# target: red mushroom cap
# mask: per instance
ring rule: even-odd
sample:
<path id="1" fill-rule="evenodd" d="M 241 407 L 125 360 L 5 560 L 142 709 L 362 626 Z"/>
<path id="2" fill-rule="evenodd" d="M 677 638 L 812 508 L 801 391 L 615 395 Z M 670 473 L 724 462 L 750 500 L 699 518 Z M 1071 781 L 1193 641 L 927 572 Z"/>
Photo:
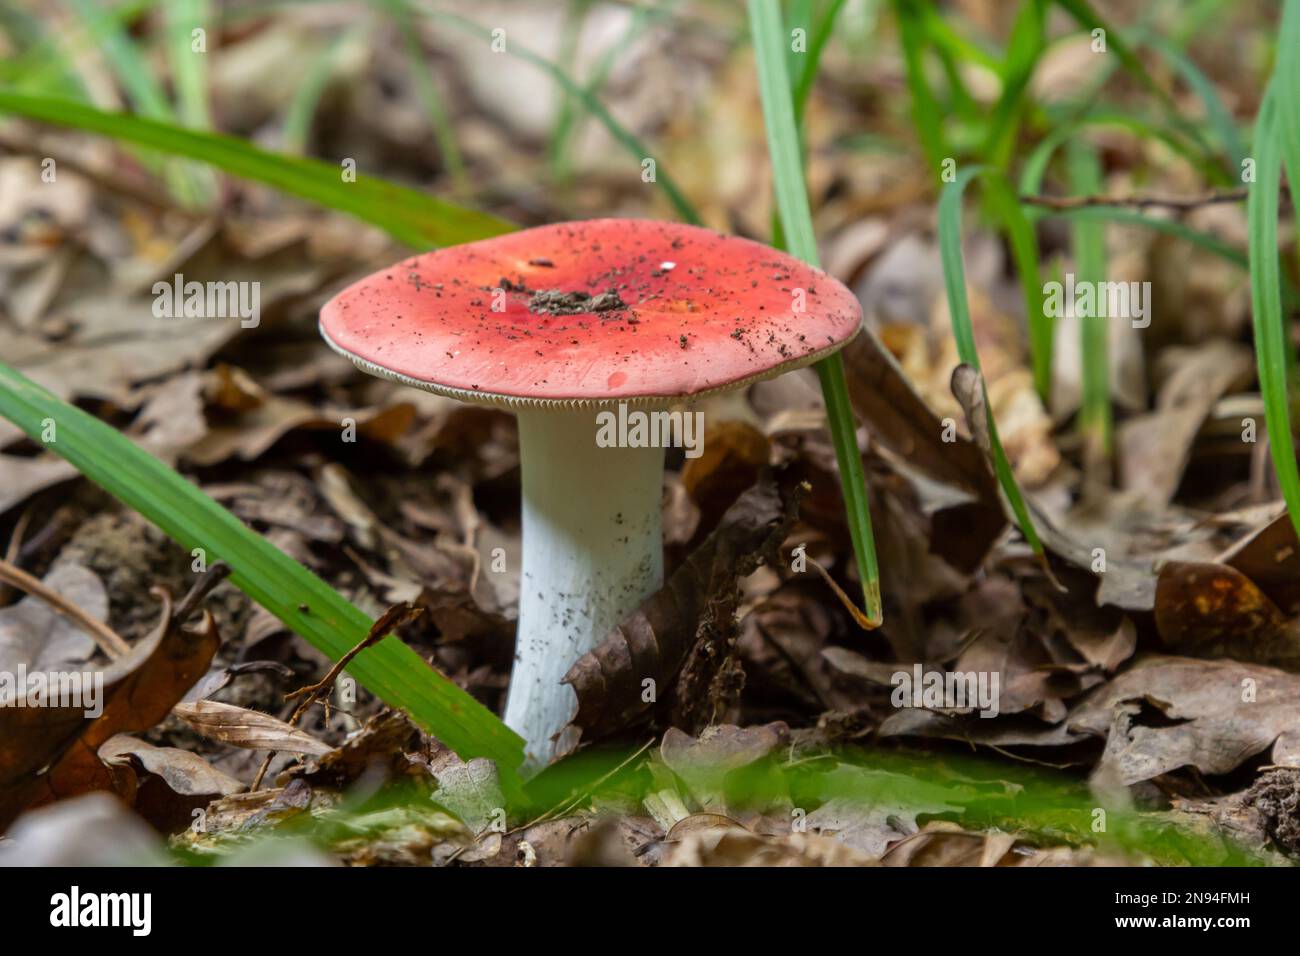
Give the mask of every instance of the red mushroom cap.
<path id="1" fill-rule="evenodd" d="M 323 307 L 319 326 L 328 343 L 368 372 L 466 400 L 508 405 L 588 405 L 613 401 L 662 402 L 730 389 L 817 361 L 844 345 L 861 327 L 861 308 L 854 295 L 838 281 L 792 257 L 758 243 L 691 226 L 645 220 L 602 219 L 534 228 L 410 258 L 347 287 Z"/>

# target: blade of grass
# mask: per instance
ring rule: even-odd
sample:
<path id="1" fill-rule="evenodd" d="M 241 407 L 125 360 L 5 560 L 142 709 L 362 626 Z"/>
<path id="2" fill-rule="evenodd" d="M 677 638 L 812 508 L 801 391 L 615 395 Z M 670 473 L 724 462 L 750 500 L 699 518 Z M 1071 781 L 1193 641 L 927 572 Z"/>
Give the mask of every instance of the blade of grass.
<path id="1" fill-rule="evenodd" d="M 1300 474 L 1297 470 L 1287 390 L 1287 330 L 1281 306 L 1278 246 L 1278 212 L 1282 159 L 1274 90 L 1270 90 L 1262 104 L 1255 129 L 1253 150 L 1256 163 L 1256 180 L 1250 187 L 1247 206 L 1253 321 L 1258 374 L 1265 412 L 1270 454 L 1293 527 L 1300 536 Z"/>
<path id="2" fill-rule="evenodd" d="M 363 21 L 356 24 L 332 37 L 327 44 L 313 60 L 286 111 L 281 136 L 281 144 L 285 153 L 296 155 L 304 154 L 316 110 L 342 53 L 352 43 L 357 41 L 369 32 L 370 24 Z"/>
<path id="3" fill-rule="evenodd" d="M 947 183 L 940 196 L 938 214 L 939 242 L 946 292 L 954 338 L 961 361 L 981 373 L 981 389 L 983 378 L 969 312 L 961 244 L 962 228 L 962 199 L 966 187 L 975 177 L 992 173 L 989 167 L 971 166 L 960 171 L 953 182 Z M 1024 499 L 1002 445 L 986 392 L 987 421 L 995 474 L 1022 533 L 1037 557 L 1046 567 L 1046 558 L 1042 543 L 1032 522 Z"/>
<path id="4" fill-rule="evenodd" d="M 1022 7 L 1014 23 L 1002 75 L 1003 89 L 995 106 L 981 154 L 984 160 L 1000 170 L 1005 169 L 1010 161 L 1020 120 L 1025 104 L 1025 93 L 1045 46 L 1045 16 L 1046 0 L 1031 0 Z"/>
<path id="5" fill-rule="evenodd" d="M 806 153 L 806 145 L 804 123 L 804 109 L 814 83 L 820 59 L 836 19 L 843 5 L 843 0 L 830 0 L 811 32 L 807 49 L 803 54 L 790 53 L 788 62 L 790 69 L 788 76 L 791 85 L 790 94 L 794 111 L 796 132 L 799 138 L 799 151 L 801 167 Z M 772 208 L 770 226 L 772 246 L 783 249 L 787 248 L 779 209 Z M 812 18 L 812 3 L 795 4 L 796 15 L 806 18 L 802 22 L 809 22 Z"/>
<path id="6" fill-rule="evenodd" d="M 1282 154 L 1293 193 L 1300 190 L 1300 151 L 1300 1 L 1286 0 L 1279 32 L 1278 53 L 1273 82 L 1274 94 L 1277 99 L 1277 125 L 1281 140 Z"/>
<path id="7" fill-rule="evenodd" d="M 175 113 L 162 88 L 153 75 L 142 53 L 127 32 L 124 22 L 109 15 L 108 11 L 93 0 L 68 0 L 69 6 L 86 25 L 137 112 L 144 117 L 164 122 L 175 122 Z M 210 200 L 212 193 L 210 186 L 201 182 L 193 167 L 164 162 L 163 173 L 172 194 L 187 206 L 200 207 Z"/>
<path id="8" fill-rule="evenodd" d="M 586 20 L 591 0 L 567 0 L 563 16 L 558 57 L 560 63 L 575 64 L 579 46 L 586 24 Z M 547 160 L 553 171 L 557 167 L 557 150 L 570 129 L 578 112 L 575 97 L 566 94 L 562 97 L 547 149 Z M 639 10 L 632 13 L 633 23 L 642 15 Z M 585 88 L 590 89 L 590 84 L 584 84 Z"/>
<path id="9" fill-rule="evenodd" d="M 1111 413 L 1109 397 L 1109 366 L 1108 319 L 1100 315 L 1079 317 L 1081 358 L 1081 405 L 1079 427 L 1087 445 L 1085 460 L 1092 464 L 1104 462 L 1111 454 Z M 1071 224 L 1077 282 L 1097 284 L 1105 280 L 1107 271 L 1104 224 L 1098 220 L 1076 219 Z M 1077 195 L 1095 195 L 1102 190 L 1102 178 L 1100 164 L 1094 150 L 1085 140 L 1076 138 L 1070 142 L 1067 151 L 1071 188 Z"/>
<path id="10" fill-rule="evenodd" d="M 469 195 L 469 181 L 464 161 L 457 143 L 456 136 L 429 68 L 425 61 L 425 55 L 412 11 L 405 0 L 389 0 L 395 23 L 402 36 L 410 71 L 415 83 L 416 94 L 428 117 L 444 167 L 450 178 L 453 193 L 458 196 Z"/>
<path id="11" fill-rule="evenodd" d="M 362 611 L 163 463 L 90 414 L 64 402 L 0 362 L 0 412 L 38 443 L 52 421 L 55 439 L 44 446 L 72 463 L 79 472 L 157 525 L 166 534 L 187 549 L 203 549 L 208 564 L 221 559 L 232 567 L 232 582 L 291 629 L 336 661 L 365 638 L 372 622 Z M 405 710 L 417 723 L 464 757 L 483 756 L 496 760 L 507 772 L 522 762 L 522 740 L 472 697 L 429 666 L 412 648 L 391 637 L 358 655 L 348 669 L 358 681 L 391 706 Z"/>
<path id="12" fill-rule="evenodd" d="M 590 97 L 598 99 L 601 90 L 620 57 L 642 33 L 648 25 L 658 19 L 671 15 L 680 0 L 669 0 L 661 7 L 638 6 L 633 9 L 627 27 L 619 38 L 603 51 L 584 84 L 584 88 Z M 571 151 L 574 143 L 579 140 L 584 120 L 588 114 L 584 111 L 569 109 L 562 113 L 553 130 L 548 148 L 548 156 L 554 177 L 561 182 L 567 181 L 572 172 Z"/>
<path id="13" fill-rule="evenodd" d="M 987 207 L 999 222 L 1008 242 L 1020 281 L 1030 343 L 1031 366 L 1036 391 L 1046 406 L 1050 403 L 1055 327 L 1052 317 L 1047 315 L 1044 306 L 1044 291 L 1038 245 L 1033 226 L 1006 178 L 991 173 L 985 178 Z"/>
<path id="14" fill-rule="evenodd" d="M 118 113 L 104 112 L 79 103 L 50 97 L 31 96 L 0 89 L 0 112 L 99 134 L 139 146 L 196 159 L 243 178 L 254 180 L 376 225 L 400 241 L 418 249 L 467 242 L 511 231 L 514 226 L 493 216 L 436 199 L 421 192 L 357 173 L 355 182 L 343 182 L 340 167 L 313 159 L 287 156 L 260 150 L 235 137 L 184 129 L 166 123 Z"/>
<path id="15" fill-rule="evenodd" d="M 167 44 L 176 91 L 179 118 L 183 125 L 197 129 L 211 129 L 212 123 L 208 99 L 207 52 L 194 51 L 194 29 L 207 30 L 211 15 L 210 4 L 205 0 L 171 0 L 165 7 L 169 38 Z"/>
<path id="16" fill-rule="evenodd" d="M 211 130 L 212 121 L 208 98 L 207 34 L 211 13 L 209 0 L 173 0 L 165 6 L 167 46 L 177 101 L 176 115 L 182 125 L 198 130 Z M 211 168 L 185 163 L 181 168 L 186 181 L 185 189 L 189 190 L 195 204 L 201 206 L 209 204 L 217 195 L 218 184 Z M 201 51 L 196 49 L 195 30 L 205 30 Z M 168 121 L 172 117 L 154 117 Z"/>
<path id="17" fill-rule="evenodd" d="M 1255 181 L 1249 185 L 1247 209 L 1254 332 L 1259 382 L 1264 404 L 1271 457 L 1293 527 L 1300 537 L 1300 474 L 1297 470 L 1287 387 L 1290 355 L 1290 328 L 1281 303 L 1278 228 L 1280 181 L 1284 160 L 1290 183 L 1300 182 L 1300 100 L 1300 64 L 1296 52 L 1300 43 L 1300 0 L 1285 0 L 1279 33 L 1279 54 L 1271 83 L 1260 109 L 1254 133 Z"/>
<path id="18" fill-rule="evenodd" d="M 1091 111 L 1058 126 L 1040 141 L 1022 165 L 1019 185 L 1020 193 L 1027 195 L 1039 195 L 1048 166 L 1058 149 L 1077 135 L 1080 130 L 1095 126 L 1125 130 L 1138 136 L 1158 139 L 1195 166 L 1197 162 L 1196 154 L 1173 133 L 1140 116 L 1112 108 L 1105 108 Z M 1032 209 L 1028 211 L 1031 219 L 1043 214 L 1041 210 Z"/>
<path id="19" fill-rule="evenodd" d="M 936 10 L 932 4 L 927 3 L 922 5 L 921 12 L 929 39 L 937 48 L 946 50 L 954 62 L 975 64 L 995 74 L 1000 72 L 1002 64 L 998 57 L 977 43 L 968 39 L 960 33 Z"/>
<path id="20" fill-rule="evenodd" d="M 904 57 L 913 121 L 924 155 L 933 175 L 939 177 L 944 159 L 952 155 L 947 145 L 943 132 L 942 117 L 938 102 L 925 71 L 925 54 L 927 43 L 927 33 L 924 19 L 916 0 L 894 0 L 894 8 Z"/>
<path id="21" fill-rule="evenodd" d="M 1155 81 L 1150 72 L 1135 51 L 1116 29 L 1103 20 L 1088 0 L 1056 0 L 1057 4 L 1087 31 L 1099 29 L 1104 31 L 1108 51 L 1113 51 L 1126 71 L 1136 78 L 1143 87 L 1155 96 L 1173 125 L 1194 141 L 1202 156 L 1201 168 L 1214 183 L 1224 185 L 1228 180 L 1220 164 L 1215 161 L 1214 153 L 1196 124 L 1185 119 L 1177 103 L 1171 95 Z"/>
<path id="22" fill-rule="evenodd" d="M 1241 161 L 1246 155 L 1246 150 L 1236 123 L 1223 101 L 1215 85 L 1194 62 L 1174 45 L 1159 35 L 1151 34 L 1145 42 L 1168 61 L 1202 102 L 1206 111 L 1206 120 L 1223 150 L 1234 172 L 1239 172 Z"/>
<path id="23" fill-rule="evenodd" d="M 773 170 L 774 190 L 790 252 L 815 267 L 819 261 L 799 149 L 799 142 L 784 51 L 785 36 L 777 0 L 749 0 L 748 9 L 757 65 L 764 120 Z M 877 626 L 882 619 L 879 579 L 865 480 L 842 360 L 838 353 L 816 364 L 839 468 L 850 531 L 861 577 L 867 616 Z"/>
<path id="24" fill-rule="evenodd" d="M 797 128 L 802 131 L 804 114 L 810 94 L 814 84 L 821 57 L 832 33 L 837 18 L 847 0 L 828 0 L 810 33 L 807 51 L 801 63 L 801 68 L 791 74 L 793 79 L 792 96 Z"/>
<path id="25" fill-rule="evenodd" d="M 597 121 L 601 123 L 615 140 L 639 162 L 647 158 L 654 158 L 652 152 L 632 133 L 615 119 L 595 95 L 576 82 L 558 65 L 511 39 L 507 39 L 506 53 L 534 65 L 553 79 L 567 93 L 577 99 Z M 680 217 L 688 223 L 699 225 L 702 221 L 694 207 L 685 196 L 661 163 L 656 160 L 656 182 Z M 471 20 L 446 11 L 423 4 L 419 10 L 436 21 L 486 40 L 492 39 L 492 31 Z"/>
<path id="26" fill-rule="evenodd" d="M 129 36 L 122 22 L 110 17 L 102 6 L 92 0 L 67 0 L 68 4 L 90 31 L 134 106 L 137 113 L 157 120 L 173 120 L 174 111 L 135 44 Z"/>

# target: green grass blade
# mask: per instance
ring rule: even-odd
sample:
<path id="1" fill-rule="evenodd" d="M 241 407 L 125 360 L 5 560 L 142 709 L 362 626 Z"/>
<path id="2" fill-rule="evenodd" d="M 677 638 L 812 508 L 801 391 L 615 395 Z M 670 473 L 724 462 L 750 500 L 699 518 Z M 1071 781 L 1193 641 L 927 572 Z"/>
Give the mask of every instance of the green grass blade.
<path id="1" fill-rule="evenodd" d="M 1215 183 L 1222 184 L 1228 181 L 1221 166 L 1215 161 L 1214 153 L 1195 124 L 1183 118 L 1181 110 L 1173 97 L 1156 82 L 1142 60 L 1116 29 L 1103 20 L 1088 0 L 1055 0 L 1084 30 L 1104 29 L 1108 51 L 1113 51 L 1123 67 L 1149 92 L 1156 97 L 1173 124 L 1195 142 L 1202 158 L 1198 165 Z"/>
<path id="2" fill-rule="evenodd" d="M 819 261 L 802 166 L 798 136 L 785 61 L 785 36 L 777 0 L 749 0 L 749 16 L 756 56 L 765 127 L 773 171 L 775 197 L 790 252 L 815 267 Z M 817 365 L 839 469 L 850 531 L 861 576 L 867 615 L 876 624 L 882 619 L 879 577 L 864 476 L 842 359 L 838 353 Z"/>
<path id="3" fill-rule="evenodd" d="M 212 129 L 212 121 L 208 98 L 208 52 L 194 51 L 194 29 L 209 30 L 211 16 L 209 0 L 170 0 L 166 7 L 168 34 L 168 49 L 176 91 L 179 118 L 183 125 L 196 129 Z M 210 40 L 212 36 L 205 36 L 205 45 Z"/>
<path id="4" fill-rule="evenodd" d="M 142 52 L 129 35 L 123 21 L 114 17 L 95 0 L 68 0 L 69 6 L 87 27 L 137 113 L 145 117 L 164 122 L 175 122 L 176 115 L 161 86 L 155 78 Z M 164 162 L 162 171 L 171 193 L 187 206 L 198 207 L 209 201 L 212 194 L 211 182 L 204 183 L 193 167 Z"/>
<path id="5" fill-rule="evenodd" d="M 1278 246 L 1278 211 L 1282 161 L 1275 92 L 1272 88 L 1261 106 L 1254 137 L 1256 180 L 1250 187 L 1247 205 L 1253 321 L 1258 375 L 1265 411 L 1270 451 L 1274 467 L 1293 526 L 1300 536 L 1300 475 L 1297 471 L 1287 391 L 1287 329 L 1281 306 Z"/>
<path id="6" fill-rule="evenodd" d="M 575 98 L 610 134 L 623 148 L 639 162 L 655 156 L 640 140 L 617 120 L 592 92 L 572 79 L 560 66 L 518 43 L 512 38 L 508 38 L 505 49 L 508 54 L 532 64 L 552 78 L 567 94 Z M 681 218 L 690 224 L 703 224 L 698 213 L 660 162 L 656 161 L 656 182 Z M 469 19 L 425 5 L 420 10 L 441 24 L 445 24 L 485 40 L 491 40 L 491 30 Z"/>
<path id="7" fill-rule="evenodd" d="M 122 85 L 138 113 L 153 119 L 168 120 L 174 119 L 174 113 L 171 106 L 140 52 L 121 22 L 109 16 L 103 7 L 94 0 L 67 0 L 68 4 L 94 36 L 97 44 Z"/>
<path id="8" fill-rule="evenodd" d="M 348 46 L 369 32 L 370 24 L 363 21 L 333 36 L 322 50 L 316 55 L 298 87 L 285 113 L 281 135 L 281 145 L 285 153 L 299 155 L 305 152 L 315 113 L 341 55 Z"/>
<path id="9" fill-rule="evenodd" d="M 231 566 L 233 583 L 299 635 L 333 659 L 339 659 L 366 636 L 372 620 L 317 577 L 245 525 L 191 483 L 106 424 L 60 399 L 0 362 L 0 412 L 37 442 L 52 420 L 55 440 L 45 446 L 74 465 L 78 471 L 151 521 L 186 549 L 203 548 L 208 564 L 221 559 Z M 348 670 L 362 684 L 389 705 L 406 711 L 415 721 L 462 756 L 489 756 L 509 771 L 522 762 L 522 741 L 485 707 L 433 669 L 412 649 L 392 637 L 359 654 Z"/>
<path id="10" fill-rule="evenodd" d="M 1109 370 L 1108 318 L 1098 315 L 1079 317 L 1081 358 L 1081 406 L 1078 424 L 1090 451 L 1086 458 L 1093 462 L 1109 457 L 1112 448 Z M 1096 283 L 1105 281 L 1107 271 L 1104 223 L 1098 220 L 1076 219 L 1071 223 L 1077 283 Z M 1077 138 L 1070 142 L 1067 152 L 1072 192 L 1081 195 L 1096 195 L 1102 188 L 1101 166 L 1095 152 L 1087 142 Z"/>
<path id="11" fill-rule="evenodd" d="M 1112 107 L 1090 111 L 1057 127 L 1041 140 L 1023 163 L 1019 181 L 1020 193 L 1034 196 L 1041 192 L 1041 185 L 1049 165 L 1057 150 L 1077 135 L 1080 130 L 1095 126 L 1125 130 L 1139 137 L 1148 137 L 1158 139 L 1198 169 L 1201 161 L 1197 152 L 1175 133 L 1141 116 Z M 1042 212 L 1031 210 L 1031 219 Z"/>
<path id="12" fill-rule="evenodd" d="M 966 289 L 961 241 L 962 231 L 962 200 L 966 186 L 974 177 L 990 173 L 989 167 L 972 166 L 960 171 L 955 180 L 944 187 L 940 197 L 938 213 L 939 241 L 947 298 L 954 337 L 961 361 L 980 372 L 981 368 L 975 342 Z M 1026 504 L 1002 445 L 986 394 L 987 421 L 995 474 L 1022 533 L 1036 555 L 1045 562 L 1043 545 L 1033 524 Z"/>
<path id="13" fill-rule="evenodd" d="M 598 100 L 600 92 L 620 57 L 655 19 L 669 16 L 677 6 L 678 0 L 670 0 L 660 8 L 638 6 L 633 9 L 627 26 L 621 36 L 603 51 L 583 85 L 589 97 Z M 553 176 L 559 181 L 566 181 L 572 174 L 571 150 L 573 143 L 579 139 L 587 112 L 572 108 L 573 97 L 565 99 L 569 107 L 562 112 L 552 132 L 547 153 Z"/>
<path id="14" fill-rule="evenodd" d="M 847 0 L 829 0 L 810 31 L 807 51 L 800 62 L 798 70 L 791 73 L 792 83 L 792 98 L 797 128 L 802 131 L 804 115 L 809 97 L 814 84 L 822 55 L 832 33 L 837 18 Z"/>
<path id="15" fill-rule="evenodd" d="M 938 177 L 944 159 L 951 156 L 943 131 L 943 119 L 939 104 L 925 71 L 925 54 L 927 46 L 927 32 L 924 19 L 915 0 L 894 0 L 894 8 L 904 57 L 913 121 L 924 155 L 933 175 Z"/>
<path id="16" fill-rule="evenodd" d="M 1233 170 L 1239 172 L 1242 160 L 1246 155 L 1246 149 L 1236 122 L 1220 96 L 1216 86 L 1193 61 L 1173 44 L 1162 37 L 1153 34 L 1145 42 L 1168 61 L 1202 102 L 1206 111 L 1206 119 Z"/>
<path id="17" fill-rule="evenodd" d="M 1300 105 L 1300 1 L 1286 0 L 1283 11 L 1273 85 L 1277 103 L 1277 122 L 1281 140 L 1282 153 L 1293 194 L 1300 188 Z"/>
<path id="18" fill-rule="evenodd" d="M 101 111 L 80 103 L 48 97 L 30 96 L 0 89 L 0 112 L 108 136 L 138 146 L 199 160 L 240 177 L 265 183 L 279 190 L 348 214 L 380 227 L 400 241 L 418 249 L 478 240 L 513 230 L 513 225 L 490 215 L 444 202 L 421 192 L 357 173 L 355 182 L 343 182 L 340 167 L 313 159 L 285 156 L 258 149 L 235 137 L 184 129 L 167 123 L 128 115 Z"/>
<path id="19" fill-rule="evenodd" d="M 1020 204 L 1008 181 L 1003 175 L 990 173 L 985 179 L 988 208 L 998 220 L 1007 239 L 1020 281 L 1030 343 L 1031 366 L 1036 390 L 1045 405 L 1050 404 L 1055 327 L 1054 319 L 1046 314 L 1044 307 L 1044 294 L 1038 245 L 1032 222 Z"/>
<path id="20" fill-rule="evenodd" d="M 454 194 L 462 196 L 469 194 L 469 181 L 465 164 L 457 142 L 455 133 L 426 60 L 424 49 L 409 4 L 404 0 L 390 0 L 396 25 L 401 34 L 417 96 L 428 117 L 443 165 L 450 179 Z"/>
<path id="21" fill-rule="evenodd" d="M 1045 46 L 1045 12 L 1046 0 L 1030 0 L 1022 8 L 1014 24 L 1008 48 L 1006 65 L 1002 71 L 1003 89 L 995 106 L 982 152 L 985 161 L 1000 170 L 1005 169 L 1010 161 L 1015 144 L 1015 138 L 1025 103 L 1025 93 Z"/>

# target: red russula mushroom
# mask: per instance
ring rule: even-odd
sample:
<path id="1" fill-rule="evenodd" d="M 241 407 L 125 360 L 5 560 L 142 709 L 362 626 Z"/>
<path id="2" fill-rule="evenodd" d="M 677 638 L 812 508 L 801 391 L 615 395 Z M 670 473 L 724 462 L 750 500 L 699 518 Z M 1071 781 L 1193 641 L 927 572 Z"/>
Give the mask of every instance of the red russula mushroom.
<path id="1" fill-rule="evenodd" d="M 410 258 L 344 289 L 322 309 L 320 325 L 324 340 L 367 372 L 463 400 L 512 408 L 518 416 L 523 498 L 523 550 L 517 647 L 505 718 L 526 740 L 529 762 L 541 766 L 566 747 L 557 738 L 577 707 L 575 694 L 560 678 L 663 581 L 660 515 L 664 447 L 603 447 L 597 440 L 602 418 L 620 405 L 654 409 L 743 386 L 816 361 L 842 347 L 860 329 L 861 309 L 852 293 L 825 273 L 764 245 L 691 226 L 643 220 L 604 219 L 540 227 Z"/>

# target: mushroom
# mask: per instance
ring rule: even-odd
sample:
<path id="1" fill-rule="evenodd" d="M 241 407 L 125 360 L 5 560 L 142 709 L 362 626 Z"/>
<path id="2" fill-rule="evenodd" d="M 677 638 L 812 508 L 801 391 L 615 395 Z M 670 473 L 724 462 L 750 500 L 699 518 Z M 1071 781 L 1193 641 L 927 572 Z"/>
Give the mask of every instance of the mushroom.
<path id="1" fill-rule="evenodd" d="M 525 739 L 527 764 L 536 769 L 569 749 L 573 739 L 563 733 L 576 709 L 576 694 L 563 680 L 569 668 L 663 583 L 660 519 L 664 458 L 662 413 L 686 401 L 734 389 L 813 363 L 841 348 L 861 327 L 861 309 L 853 293 L 823 272 L 759 243 L 691 226 L 644 220 L 602 219 L 544 226 L 416 256 L 352 284 L 322 307 L 319 330 L 329 345 L 369 373 L 458 399 L 511 409 L 517 415 L 522 481 L 522 558 L 516 651 L 504 720 Z"/>

